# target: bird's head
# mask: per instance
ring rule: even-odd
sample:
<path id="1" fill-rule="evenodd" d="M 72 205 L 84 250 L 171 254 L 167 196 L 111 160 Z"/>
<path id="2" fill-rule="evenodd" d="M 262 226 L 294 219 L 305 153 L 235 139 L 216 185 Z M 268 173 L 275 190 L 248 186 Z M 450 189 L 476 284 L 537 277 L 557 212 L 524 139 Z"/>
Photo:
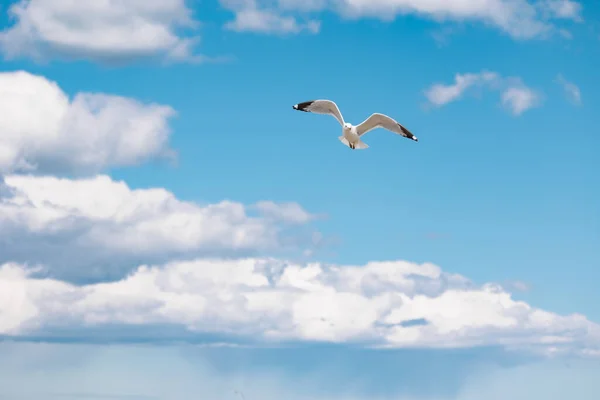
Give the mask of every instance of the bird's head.
<path id="1" fill-rule="evenodd" d="M 343 127 L 345 128 L 343 129 L 351 129 L 352 127 L 353 126 L 349 123 L 344 123 Z"/>

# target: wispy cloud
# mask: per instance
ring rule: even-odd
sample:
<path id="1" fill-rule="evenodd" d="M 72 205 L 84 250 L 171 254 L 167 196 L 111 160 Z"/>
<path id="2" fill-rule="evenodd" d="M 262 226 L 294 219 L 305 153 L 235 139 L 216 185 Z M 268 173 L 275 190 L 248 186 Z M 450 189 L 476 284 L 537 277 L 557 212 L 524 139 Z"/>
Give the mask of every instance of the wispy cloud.
<path id="1" fill-rule="evenodd" d="M 582 5 L 578 1 L 570 0 L 542 0 L 537 3 L 538 8 L 542 9 L 542 12 L 551 17 L 555 18 L 573 20 L 578 22 L 582 21 L 581 13 L 582 11 Z"/>
<path id="2" fill-rule="evenodd" d="M 237 5 L 240 2 L 235 2 L 235 19 L 227 23 L 225 27 L 233 31 L 244 32 L 248 31 L 267 34 L 295 34 L 304 31 L 311 33 L 318 33 L 320 29 L 320 22 L 316 20 L 309 20 L 305 22 L 299 22 L 297 18 L 289 15 L 282 15 L 272 10 L 264 9 L 258 9 L 255 2 L 243 2 Z"/>
<path id="3" fill-rule="evenodd" d="M 500 78 L 496 72 L 483 71 L 480 73 L 455 74 L 455 82 L 452 84 L 446 84 L 438 83 L 434 84 L 425 91 L 425 95 L 431 104 L 437 106 L 441 106 L 457 100 L 461 98 L 467 90 L 473 87 L 480 87 L 498 82 Z"/>
<path id="4" fill-rule="evenodd" d="M 581 105 L 582 101 L 580 88 L 575 84 L 567 80 L 560 73 L 556 79 L 557 83 L 562 86 L 563 89 L 568 100 L 572 103 L 576 105 Z"/>
<path id="5" fill-rule="evenodd" d="M 505 78 L 495 72 L 485 71 L 478 73 L 455 74 L 454 83 L 450 84 L 436 83 L 432 85 L 424 92 L 425 96 L 431 105 L 440 107 L 460 99 L 466 94 L 477 89 L 485 89 L 501 92 L 501 103 L 505 107 L 514 115 L 520 115 L 527 110 L 540 105 L 541 101 L 541 95 L 537 91 L 530 88 L 525 85 L 520 78 L 511 77 Z"/>

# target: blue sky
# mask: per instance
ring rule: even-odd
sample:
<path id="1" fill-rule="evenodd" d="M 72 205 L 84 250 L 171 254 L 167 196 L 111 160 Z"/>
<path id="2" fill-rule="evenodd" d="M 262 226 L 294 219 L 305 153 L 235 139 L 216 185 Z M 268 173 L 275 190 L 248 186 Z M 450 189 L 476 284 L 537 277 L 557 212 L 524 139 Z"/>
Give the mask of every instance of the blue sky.
<path id="1" fill-rule="evenodd" d="M 11 385 L 1 396 L 16 396 L 32 373 L 42 389 L 23 394 L 143 395 L 186 399 L 199 387 L 193 375 L 202 371 L 202 382 L 214 381 L 207 393 L 225 398 L 238 386 L 248 397 L 333 396 L 340 398 L 457 399 L 564 398 L 564 386 L 574 398 L 597 398 L 600 347 L 599 266 L 600 143 L 593 114 L 599 101 L 600 5 L 592 1 L 546 0 L 432 1 L 406 0 L 354 1 L 139 1 L 90 4 L 35 0 L 27 2 L 2 1 L 0 93 L 0 333 L 1 371 L 10 371 Z M 357 124 L 376 111 L 392 116 L 419 137 L 418 144 L 379 129 L 363 137 L 370 149 L 352 152 L 338 142 L 339 125 L 332 117 L 295 112 L 291 105 L 320 97 L 336 101 L 347 121 Z M 177 387 L 158 394 L 144 385 L 152 375 L 178 374 Z M 51 379 L 29 371 L 33 364 L 53 370 Z M 74 367 L 87 378 L 75 389 L 70 376 Z M 121 381 L 116 364 L 135 375 L 128 384 Z M 243 343 L 245 347 L 195 347 L 223 342 Z M 147 364 L 173 365 L 168 371 Z M 326 363 L 320 376 L 313 367 Z M 265 350 L 263 340 L 277 347 Z M 372 345 L 396 348 L 371 350 Z M 349 392 L 347 381 L 358 382 Z"/>

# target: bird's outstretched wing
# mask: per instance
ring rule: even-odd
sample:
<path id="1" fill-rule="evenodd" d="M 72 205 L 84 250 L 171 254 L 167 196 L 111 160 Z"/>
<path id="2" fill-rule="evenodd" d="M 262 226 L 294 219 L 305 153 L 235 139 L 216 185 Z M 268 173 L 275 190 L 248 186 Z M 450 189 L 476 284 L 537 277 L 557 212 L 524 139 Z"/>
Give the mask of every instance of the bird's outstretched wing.
<path id="1" fill-rule="evenodd" d="M 343 127 L 344 123 L 344 119 L 340 111 L 335 102 L 328 100 L 313 100 L 300 103 L 293 106 L 294 109 L 299 111 L 310 112 L 318 114 L 328 114 L 334 116 Z"/>
<path id="2" fill-rule="evenodd" d="M 383 114 L 378 113 L 374 113 L 364 121 L 356 127 L 358 135 L 361 136 L 370 131 L 376 128 L 381 127 L 415 141 L 418 141 L 417 137 L 413 135 L 410 131 L 393 119 Z"/>

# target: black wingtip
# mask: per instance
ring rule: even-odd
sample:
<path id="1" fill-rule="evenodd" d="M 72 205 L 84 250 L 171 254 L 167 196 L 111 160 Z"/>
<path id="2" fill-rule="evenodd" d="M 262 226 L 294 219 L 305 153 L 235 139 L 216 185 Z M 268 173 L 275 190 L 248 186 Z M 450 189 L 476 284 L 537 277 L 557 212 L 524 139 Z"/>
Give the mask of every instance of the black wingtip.
<path id="1" fill-rule="evenodd" d="M 308 101 L 297 104 L 293 106 L 294 109 L 300 111 L 308 112 L 307 109 L 310 105 L 314 103 L 314 99 L 313 101 Z"/>
<path id="2" fill-rule="evenodd" d="M 398 124 L 398 125 L 403 133 L 404 133 L 406 137 L 414 141 L 418 142 L 418 138 L 410 132 L 410 131 L 400 124 Z"/>

